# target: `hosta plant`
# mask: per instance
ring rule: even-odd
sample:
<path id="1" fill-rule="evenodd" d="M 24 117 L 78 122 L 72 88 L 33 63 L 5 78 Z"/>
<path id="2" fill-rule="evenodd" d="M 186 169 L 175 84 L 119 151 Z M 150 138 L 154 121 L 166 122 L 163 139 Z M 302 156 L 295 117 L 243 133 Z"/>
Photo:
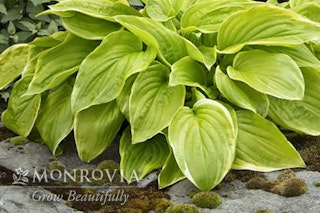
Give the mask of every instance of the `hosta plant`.
<path id="1" fill-rule="evenodd" d="M 162 188 L 186 178 L 202 190 L 210 190 L 220 182 L 230 169 L 266 171 L 305 166 L 301 157 L 279 129 L 284 129 L 315 136 L 320 134 L 320 63 L 318 59 L 320 47 L 320 21 L 317 14 L 320 10 L 320 1 L 304 1 L 294 0 L 281 4 L 276 1 L 260 2 L 245 0 L 145 0 L 144 10 L 134 10 L 126 0 L 62 0 L 42 14 L 54 14 L 61 17 L 65 32 L 60 32 L 48 37 L 38 38 L 27 44 L 16 45 L 3 52 L 0 59 L 0 89 L 18 77 L 9 100 L 8 108 L 2 115 L 2 121 L 10 130 L 27 137 L 32 129 L 37 129 L 45 143 L 55 155 L 60 142 L 69 134 L 73 132 L 79 157 L 85 162 L 89 162 L 103 152 L 112 142 L 117 134 L 121 134 L 120 146 L 121 166 L 127 179 L 135 169 L 140 179 L 153 170 L 161 169 L 158 185 Z M 125 130 L 119 131 L 124 122 L 129 124 Z"/>

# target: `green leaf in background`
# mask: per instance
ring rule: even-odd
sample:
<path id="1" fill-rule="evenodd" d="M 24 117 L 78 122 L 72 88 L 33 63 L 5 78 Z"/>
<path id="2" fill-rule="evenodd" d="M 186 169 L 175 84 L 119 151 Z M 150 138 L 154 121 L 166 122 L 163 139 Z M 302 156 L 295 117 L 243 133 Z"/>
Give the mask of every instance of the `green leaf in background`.
<path id="1" fill-rule="evenodd" d="M 319 18 L 320 8 L 320 1 L 317 3 L 308 3 L 299 7 L 294 8 L 295 11 L 301 15 L 302 15 L 313 21 L 320 22 L 320 16 Z"/>
<path id="2" fill-rule="evenodd" d="M 71 98 L 72 86 L 65 82 L 49 94 L 39 112 L 38 117 L 36 121 L 36 126 L 42 138 L 46 145 L 50 148 L 54 155 L 61 141 L 70 133 L 73 128 L 73 121 L 74 117 L 71 111 Z"/>
<path id="3" fill-rule="evenodd" d="M 288 47 L 272 46 L 254 46 L 254 49 L 259 49 L 267 52 L 276 53 L 283 53 L 289 56 L 296 62 L 299 67 L 309 67 L 317 69 L 320 69 L 320 62 L 313 53 L 304 43 L 300 45 Z"/>
<path id="4" fill-rule="evenodd" d="M 305 167 L 304 161 L 292 145 L 272 122 L 255 113 L 244 110 L 236 111 L 237 115 L 238 125 L 238 134 L 236 150 L 236 158 L 233 164 L 233 169 L 250 170 L 265 172 L 288 168 Z"/>
<path id="5" fill-rule="evenodd" d="M 295 7 L 306 5 L 310 3 L 316 3 L 320 4 L 320 0 L 307 0 L 309 1 L 301 0 L 290 0 L 289 3 L 290 3 L 290 7 L 294 8 Z"/>
<path id="6" fill-rule="evenodd" d="M 95 158 L 100 154 L 112 143 L 118 132 L 123 122 L 124 118 L 117 106 L 115 101 L 113 101 L 108 103 L 99 105 L 92 106 L 89 108 L 79 112 L 76 114 L 74 122 L 74 131 L 76 144 L 79 156 L 81 160 L 85 162 L 89 162 Z"/>
<path id="7" fill-rule="evenodd" d="M 270 102 L 270 106 L 269 115 L 275 123 L 280 125 L 285 128 L 310 135 L 316 136 L 320 135 L 320 91 L 320 73 L 318 70 L 308 69 L 302 69 L 304 77 L 306 89 L 304 99 L 299 101 L 290 101 L 269 97 Z"/>
<path id="8" fill-rule="evenodd" d="M 247 9 L 255 5 L 259 4 L 259 3 L 251 1 L 236 0 L 232 1 L 228 0 L 211 0 L 207 1 L 202 1 L 195 4 L 188 8 L 184 13 L 181 20 L 181 27 L 184 32 L 193 31 L 199 31 L 203 33 L 210 33 L 217 32 L 222 22 L 231 15 L 239 11 Z"/>
<path id="9" fill-rule="evenodd" d="M 228 17 L 222 24 L 218 33 L 218 49 L 223 53 L 234 53 L 242 49 L 246 45 L 252 45 L 256 44 L 261 45 L 284 46 L 291 46 L 295 44 L 301 44 L 309 40 L 315 39 L 320 37 L 319 32 L 320 28 L 320 24 L 308 20 L 300 16 L 295 12 L 267 4 L 264 4 L 260 6 L 256 6 L 246 11 L 242 11 Z"/>
<path id="10" fill-rule="evenodd" d="M 85 57 L 96 47 L 98 43 L 94 41 L 89 41 L 70 34 L 66 37 L 65 41 L 60 44 L 59 45 L 48 50 L 44 53 L 39 56 L 37 65 L 35 73 L 26 95 L 37 94 L 54 87 L 61 83 L 67 78 L 78 70 L 80 65 Z"/>
<path id="11" fill-rule="evenodd" d="M 120 15 L 142 16 L 139 12 L 133 8 L 129 6 L 119 2 L 110 0 L 94 0 L 96 1 L 88 0 L 69 0 L 67 1 L 61 1 L 54 5 L 50 6 L 50 10 L 43 13 L 42 14 L 52 13 L 64 17 L 69 17 L 73 15 L 72 11 L 73 12 L 78 12 L 97 18 L 104 19 L 110 21 L 114 21 L 113 16 Z"/>
<path id="12" fill-rule="evenodd" d="M 156 64 L 151 66 L 143 72 L 139 73 L 139 74 L 133 85 L 129 103 L 129 111 L 132 136 L 132 143 L 143 142 L 157 134 L 163 129 L 168 126 L 172 118 L 179 108 L 183 106 L 185 97 L 185 86 L 168 86 L 170 70 L 165 66 L 161 64 Z"/>
<path id="13" fill-rule="evenodd" d="M 122 113 L 126 118 L 129 122 L 130 118 L 129 113 L 129 101 L 133 84 L 136 79 L 138 75 L 139 74 L 133 74 L 135 75 L 131 75 L 126 81 L 125 84 L 122 89 L 121 93 L 119 95 L 116 99 L 116 100 L 118 107 Z"/>
<path id="14" fill-rule="evenodd" d="M 130 130 L 128 127 L 123 133 L 120 142 L 120 153 L 121 159 L 120 164 L 120 168 L 123 172 L 123 175 L 129 183 L 131 179 L 131 175 L 135 172 L 140 180 L 146 175 L 152 171 L 156 169 L 161 168 L 167 157 L 169 153 L 169 149 L 168 145 L 164 136 L 160 134 L 148 140 L 143 143 L 136 144 L 132 144 Z"/>
<path id="15" fill-rule="evenodd" d="M 160 189 L 162 189 L 171 185 L 181 180 L 185 179 L 185 177 L 183 173 L 181 171 L 176 161 L 172 152 L 172 150 L 170 150 L 170 153 L 167 158 L 158 177 L 158 184 Z"/>
<path id="16" fill-rule="evenodd" d="M 143 46 L 140 40 L 128 31 L 120 31 L 109 34 L 93 52 L 87 56 L 81 65 L 74 87 L 74 90 L 72 96 L 72 103 L 73 111 L 77 112 L 90 106 L 109 102 L 117 97 L 125 84 L 126 79 L 133 74 L 145 70 L 156 57 L 156 52 L 153 48 L 149 48 L 145 51 L 142 51 Z"/>
<path id="17" fill-rule="evenodd" d="M 201 53 L 192 43 L 186 40 L 173 31 L 169 30 L 160 23 L 153 20 L 149 18 L 144 17 L 122 16 L 116 16 L 114 19 L 130 31 L 145 43 L 157 49 L 159 56 L 162 61 L 168 65 L 172 64 L 182 58 L 188 55 L 188 53 L 193 54 L 197 60 L 203 61 Z"/>
<path id="18" fill-rule="evenodd" d="M 182 85 L 193 87 L 197 87 L 204 91 L 208 95 L 210 95 L 210 90 L 207 86 L 207 71 L 205 67 L 201 64 L 194 60 L 190 57 L 184 57 L 172 65 L 171 69 L 169 85 L 173 86 Z"/>
<path id="19" fill-rule="evenodd" d="M 147 13 L 153 20 L 163 22 L 167 21 L 173 18 L 175 14 L 175 12 L 173 8 L 172 9 L 171 1 L 169 0 L 148 0 L 146 4 L 145 9 Z"/>
<path id="20" fill-rule="evenodd" d="M 235 81 L 229 78 L 227 74 L 225 74 L 221 71 L 218 65 L 214 76 L 217 87 L 223 96 L 232 103 L 242 108 L 250 110 L 263 116 L 267 116 L 269 105 L 269 101 L 267 95 L 259 92 L 250 87 L 246 84 L 239 81 Z"/>
<path id="21" fill-rule="evenodd" d="M 32 76 L 28 75 L 16 82 L 11 93 L 9 102 L 7 110 L 2 113 L 2 121 L 5 126 L 17 134 L 25 137 L 29 135 L 34 125 L 40 106 L 41 99 L 41 95 L 21 96 L 25 93 L 32 78 Z"/>
<path id="22" fill-rule="evenodd" d="M 67 30 L 80 37 L 85 39 L 92 40 L 102 40 L 104 37 L 112 32 L 119 30 L 121 27 L 119 24 L 111 22 L 101 19 L 92 17 L 81 13 L 75 12 L 74 16 L 62 18 L 62 21 L 64 26 Z"/>
<path id="23" fill-rule="evenodd" d="M 27 62 L 28 51 L 29 45 L 25 44 L 17 44 L 8 48 L 2 53 L 0 55 L 0 90 L 6 87 L 7 86 L 19 76 L 20 76 Z"/>
<path id="24" fill-rule="evenodd" d="M 216 186 L 224 177 L 230 169 L 235 156 L 236 126 L 232 117 L 227 108 L 216 101 L 208 99 L 203 99 L 197 102 L 196 102 L 192 109 L 184 107 L 179 110 L 174 117 L 169 127 L 169 143 L 171 146 L 178 165 L 184 175 L 201 190 L 210 190 Z"/>
<path id="25" fill-rule="evenodd" d="M 241 81 L 249 85 L 249 86 L 262 93 L 268 94 L 282 99 L 293 100 L 301 100 L 304 96 L 304 81 L 303 76 L 298 66 L 294 60 L 286 54 L 278 53 L 270 53 L 258 50 L 253 50 L 251 51 L 241 52 L 237 54 L 233 62 L 233 67 L 229 66 L 227 69 L 229 77 L 235 80 Z"/>

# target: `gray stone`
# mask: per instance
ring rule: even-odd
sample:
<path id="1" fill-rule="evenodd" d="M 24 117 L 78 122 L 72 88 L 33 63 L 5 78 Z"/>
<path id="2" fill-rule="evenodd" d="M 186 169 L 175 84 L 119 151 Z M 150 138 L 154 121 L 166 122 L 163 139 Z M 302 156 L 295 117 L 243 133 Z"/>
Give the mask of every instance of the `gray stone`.
<path id="1" fill-rule="evenodd" d="M 245 187 L 245 183 L 236 180 L 230 183 L 222 183 L 220 190 L 215 190 L 222 198 L 222 203 L 218 208 L 213 210 L 207 209 L 201 209 L 201 213 L 232 213 L 236 212 L 247 213 L 253 213 L 259 209 L 268 209 L 275 213 L 286 211 L 293 213 L 320 213 L 320 188 L 315 186 L 314 184 L 320 181 L 320 172 L 301 171 L 296 173 L 296 176 L 305 180 L 308 188 L 306 193 L 300 196 L 287 198 L 261 190 L 250 190 Z M 186 195 L 192 190 L 196 189 L 189 181 L 185 180 L 173 186 L 169 191 L 172 201 L 179 203 L 191 203 L 191 199 Z M 273 172 L 271 173 L 267 173 L 268 178 L 275 178 L 280 172 Z"/>
<path id="2" fill-rule="evenodd" d="M 66 205 L 64 200 L 58 200 L 58 199 L 50 201 L 51 198 L 55 198 L 57 196 L 46 190 L 40 187 L 33 187 L 11 186 L 0 186 L 1 193 L 0 196 L 0 212 L 3 213 L 54 213 L 81 213 L 81 212 L 71 208 Z M 43 201 L 39 199 L 45 199 Z"/>

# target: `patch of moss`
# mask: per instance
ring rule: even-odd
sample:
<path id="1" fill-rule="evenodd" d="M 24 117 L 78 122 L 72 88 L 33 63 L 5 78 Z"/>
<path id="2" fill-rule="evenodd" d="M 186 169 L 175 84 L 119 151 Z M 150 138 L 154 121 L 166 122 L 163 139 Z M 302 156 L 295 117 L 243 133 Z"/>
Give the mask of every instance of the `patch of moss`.
<path id="1" fill-rule="evenodd" d="M 212 209 L 217 208 L 220 204 L 221 206 L 222 201 L 220 196 L 216 193 L 211 191 L 207 191 L 203 192 L 200 192 L 194 195 L 192 199 L 192 202 L 198 207 L 203 208 L 207 208 Z"/>
<path id="2" fill-rule="evenodd" d="M 271 213 L 273 212 L 267 209 L 260 209 L 254 212 L 257 213 Z"/>
<path id="3" fill-rule="evenodd" d="M 188 196 L 191 198 L 193 198 L 193 196 L 200 192 L 202 192 L 198 189 L 194 189 L 188 193 Z"/>
<path id="4" fill-rule="evenodd" d="M 194 205 L 190 204 L 179 204 L 171 206 L 164 212 L 167 213 L 200 213 L 199 209 Z"/>
<path id="5" fill-rule="evenodd" d="M 305 181 L 301 179 L 297 178 L 291 178 L 291 179 L 284 181 L 282 185 L 281 183 L 278 188 L 279 188 L 278 190 L 280 191 L 280 195 L 287 197 L 290 197 L 299 196 L 305 193 L 307 189 L 307 187 Z"/>
<path id="6" fill-rule="evenodd" d="M 150 203 L 143 199 L 139 198 L 135 198 L 130 200 L 127 206 L 131 208 L 138 209 L 142 211 L 143 212 L 147 212 L 150 208 Z"/>
<path id="7" fill-rule="evenodd" d="M 122 213 L 142 213 L 143 211 L 138 209 L 130 208 L 124 208 L 119 211 Z"/>
<path id="8" fill-rule="evenodd" d="M 49 169 L 52 170 L 58 170 L 62 172 L 66 169 L 66 167 L 61 161 L 55 160 L 56 161 L 51 161 L 49 164 Z"/>
<path id="9" fill-rule="evenodd" d="M 320 187 L 320 182 L 318 182 L 314 184 L 316 187 Z"/>
<path id="10" fill-rule="evenodd" d="M 15 146 L 22 145 L 23 145 L 29 142 L 28 138 L 20 136 L 18 136 L 10 138 L 10 143 Z"/>
<path id="11" fill-rule="evenodd" d="M 307 188 L 306 185 L 305 181 L 296 177 L 295 173 L 291 170 L 290 169 L 288 170 L 284 170 L 276 179 L 272 180 L 268 180 L 264 178 L 259 177 L 253 178 L 249 180 L 246 186 L 247 188 L 252 189 L 262 189 L 268 192 L 274 193 L 282 196 L 289 197 L 299 196 L 305 193 Z"/>
<path id="12" fill-rule="evenodd" d="M 160 199 L 156 199 L 152 201 L 152 205 L 155 212 L 158 213 L 164 213 L 168 207 L 172 206 L 173 205 L 175 204 L 169 200 L 165 198 L 158 198 Z"/>
<path id="13" fill-rule="evenodd" d="M 119 170 L 119 163 L 116 162 L 112 160 L 103 160 L 105 161 L 101 161 L 97 166 L 97 169 L 104 170 L 104 169 L 113 170 Z"/>
<path id="14" fill-rule="evenodd" d="M 266 185 L 267 179 L 264 177 L 255 177 L 251 179 L 246 183 L 246 187 L 249 189 L 261 189 Z"/>

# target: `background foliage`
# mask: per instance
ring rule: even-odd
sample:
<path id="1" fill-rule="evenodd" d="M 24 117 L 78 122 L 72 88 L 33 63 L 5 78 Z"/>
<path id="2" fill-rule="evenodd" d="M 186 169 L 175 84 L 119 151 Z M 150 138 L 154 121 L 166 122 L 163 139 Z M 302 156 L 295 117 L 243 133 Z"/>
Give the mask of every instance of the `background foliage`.
<path id="1" fill-rule="evenodd" d="M 35 39 L 27 44 L 16 44 L 5 50 L 0 57 L 0 90 L 16 79 L 7 109 L 2 115 L 2 122 L 11 130 L 22 136 L 28 136 L 32 130 L 37 130 L 52 152 L 56 154 L 60 143 L 68 134 L 73 133 L 79 156 L 84 162 L 89 162 L 103 152 L 113 141 L 118 133 L 122 135 L 120 142 L 121 167 L 126 178 L 136 169 L 139 179 L 155 169 L 161 169 L 159 176 L 159 186 L 163 188 L 184 178 L 188 179 L 202 190 L 210 190 L 220 182 L 231 168 L 264 171 L 306 166 L 300 155 L 280 130 L 280 128 L 314 136 L 320 135 L 320 71 L 319 51 L 320 47 L 320 21 L 315 12 L 320 12 L 320 0 L 314 0 L 307 3 L 301 0 L 293 0 L 281 4 L 275 0 L 270 0 L 266 3 L 247 0 L 144 0 L 145 8 L 137 11 L 125 0 L 64 0 L 52 6 L 41 15 L 55 14 L 60 16 L 66 31 Z M 120 130 L 125 123 L 126 130 Z"/>

